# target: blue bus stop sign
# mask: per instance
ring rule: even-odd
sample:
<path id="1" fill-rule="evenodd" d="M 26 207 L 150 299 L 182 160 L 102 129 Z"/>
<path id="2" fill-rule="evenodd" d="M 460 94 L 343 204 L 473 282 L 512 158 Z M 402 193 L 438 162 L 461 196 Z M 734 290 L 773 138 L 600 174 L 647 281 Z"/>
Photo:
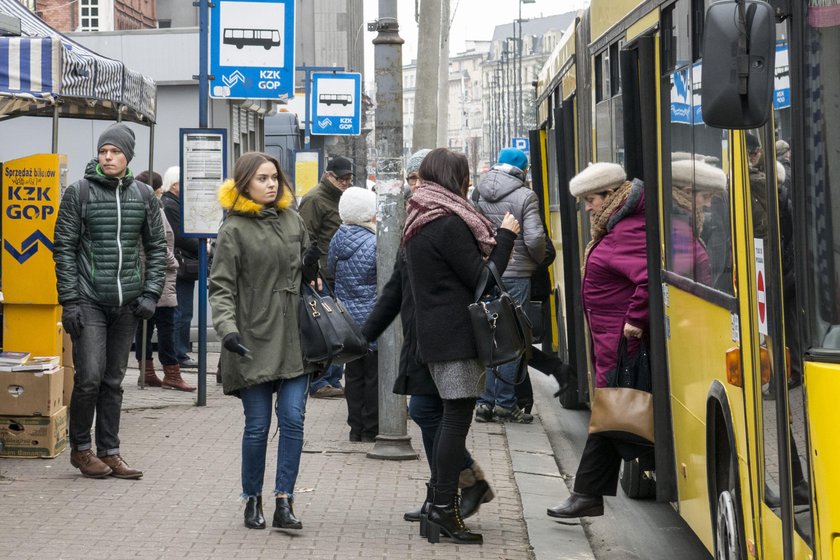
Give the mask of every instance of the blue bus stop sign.
<path id="1" fill-rule="evenodd" d="M 530 148 L 530 143 L 528 138 L 520 137 L 514 137 L 511 141 L 511 147 L 521 150 L 529 154 Z"/>
<path id="2" fill-rule="evenodd" d="M 294 61 L 295 0 L 216 0 L 210 15 L 210 96 L 216 98 L 287 99 L 294 96 Z"/>
<path id="3" fill-rule="evenodd" d="M 311 135 L 361 135 L 361 74 L 357 73 L 330 72 L 312 73 L 311 111 L 312 116 Z"/>

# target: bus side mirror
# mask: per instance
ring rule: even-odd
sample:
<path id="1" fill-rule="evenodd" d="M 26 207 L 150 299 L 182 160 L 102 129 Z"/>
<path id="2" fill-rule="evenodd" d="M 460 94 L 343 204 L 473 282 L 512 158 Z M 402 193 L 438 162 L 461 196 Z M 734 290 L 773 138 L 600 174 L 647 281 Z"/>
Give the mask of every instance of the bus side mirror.
<path id="1" fill-rule="evenodd" d="M 755 0 L 728 0 L 714 3 L 707 9 L 704 30 L 701 102 L 703 121 L 709 126 L 728 129 L 751 129 L 760 127 L 768 120 L 773 100 L 775 65 L 775 17 L 773 9 L 767 2 Z"/>

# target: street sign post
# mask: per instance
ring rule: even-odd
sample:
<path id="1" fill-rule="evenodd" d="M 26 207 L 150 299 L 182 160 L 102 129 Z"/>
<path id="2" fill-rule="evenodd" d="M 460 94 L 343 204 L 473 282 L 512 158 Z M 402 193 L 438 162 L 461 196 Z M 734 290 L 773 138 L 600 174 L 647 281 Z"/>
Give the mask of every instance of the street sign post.
<path id="1" fill-rule="evenodd" d="M 334 72 L 332 73 L 312 73 L 312 94 L 309 101 L 312 108 L 311 134 L 318 135 L 361 135 L 361 73 L 350 73 Z"/>
<path id="2" fill-rule="evenodd" d="M 210 96 L 214 98 L 287 99 L 294 96 L 294 58 L 295 0 L 216 0 L 210 15 Z"/>

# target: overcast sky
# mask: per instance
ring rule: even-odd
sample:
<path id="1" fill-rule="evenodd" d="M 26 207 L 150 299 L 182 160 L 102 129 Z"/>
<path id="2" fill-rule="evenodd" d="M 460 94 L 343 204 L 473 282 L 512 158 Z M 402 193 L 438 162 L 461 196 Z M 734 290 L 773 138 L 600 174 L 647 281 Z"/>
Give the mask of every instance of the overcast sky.
<path id="1" fill-rule="evenodd" d="M 491 40 L 495 26 L 512 22 L 519 17 L 519 4 L 517 0 L 450 0 L 450 6 L 454 16 L 450 36 L 450 54 L 465 51 L 466 40 Z M 415 0 L 398 0 L 400 35 L 405 41 L 402 53 L 403 64 L 407 64 L 417 57 L 417 41 L 418 31 L 415 19 Z M 522 18 L 533 18 L 559 14 L 579 9 L 588 4 L 588 0 L 537 0 L 532 4 L 522 4 Z M 371 42 L 376 34 L 363 29 L 366 48 L 366 75 L 373 77 L 373 46 Z M 365 22 L 375 21 L 378 15 L 378 2 L 371 0 L 365 0 Z"/>

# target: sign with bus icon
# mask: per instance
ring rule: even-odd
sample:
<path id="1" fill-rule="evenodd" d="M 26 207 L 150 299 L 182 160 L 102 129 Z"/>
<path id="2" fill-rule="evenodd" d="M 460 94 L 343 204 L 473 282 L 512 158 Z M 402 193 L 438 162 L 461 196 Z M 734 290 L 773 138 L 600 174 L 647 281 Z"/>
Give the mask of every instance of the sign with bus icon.
<path id="1" fill-rule="evenodd" d="M 214 98 L 241 99 L 268 99 L 282 102 L 294 96 L 295 0 L 213 0 L 210 17 L 210 96 Z"/>
<path id="2" fill-rule="evenodd" d="M 281 45 L 281 39 L 279 30 L 269 29 L 254 29 L 232 28 L 224 28 L 223 43 L 229 45 L 233 45 L 238 49 L 242 49 L 247 46 L 253 46 L 262 47 L 267 50 Z"/>
<path id="3" fill-rule="evenodd" d="M 319 104 L 329 105 L 338 104 L 345 106 L 352 104 L 353 100 L 353 96 L 350 94 L 320 94 L 318 98 Z"/>
<path id="4" fill-rule="evenodd" d="M 310 131 L 314 135 L 359 135 L 361 131 L 361 74 L 357 73 L 335 72 L 320 72 L 311 74 L 312 84 L 310 104 L 312 119 Z"/>

